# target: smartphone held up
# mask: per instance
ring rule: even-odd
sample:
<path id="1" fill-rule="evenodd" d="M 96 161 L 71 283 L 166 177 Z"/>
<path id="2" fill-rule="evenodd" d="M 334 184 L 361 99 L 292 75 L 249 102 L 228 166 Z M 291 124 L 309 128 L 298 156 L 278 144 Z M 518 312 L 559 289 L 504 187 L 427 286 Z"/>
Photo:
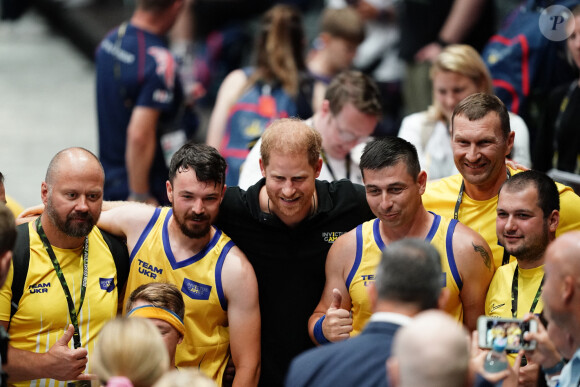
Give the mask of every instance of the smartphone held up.
<path id="1" fill-rule="evenodd" d="M 521 350 L 519 349 L 530 350 L 535 349 L 536 341 L 528 341 L 524 340 L 524 336 L 525 332 L 537 332 L 537 321 L 533 319 L 526 321 L 522 319 L 492 317 L 486 316 L 480 316 L 477 323 L 477 327 L 479 339 L 479 348 L 491 349 L 495 339 L 505 339 L 506 343 L 505 349 L 511 352 Z"/>

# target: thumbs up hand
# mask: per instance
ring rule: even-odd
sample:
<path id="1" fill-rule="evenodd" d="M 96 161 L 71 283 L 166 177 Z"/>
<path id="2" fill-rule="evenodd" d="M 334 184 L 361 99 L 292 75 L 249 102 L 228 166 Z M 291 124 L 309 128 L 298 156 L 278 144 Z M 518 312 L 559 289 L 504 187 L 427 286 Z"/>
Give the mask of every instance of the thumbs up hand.
<path id="1" fill-rule="evenodd" d="M 352 325 L 353 323 L 350 310 L 341 309 L 342 297 L 343 299 L 341 292 L 335 288 L 333 290 L 333 299 L 326 313 L 326 316 L 322 324 L 323 333 L 327 340 L 334 342 L 345 340 L 350 337 L 350 333 L 353 329 Z"/>
<path id="2" fill-rule="evenodd" d="M 87 357 L 88 351 L 84 348 L 73 349 L 69 347 L 69 343 L 74 333 L 74 329 L 73 325 L 69 325 L 63 336 L 57 340 L 45 355 L 45 366 L 50 372 L 49 378 L 63 381 L 70 380 L 87 380 L 93 378 L 93 375 L 83 374 L 88 360 Z"/>

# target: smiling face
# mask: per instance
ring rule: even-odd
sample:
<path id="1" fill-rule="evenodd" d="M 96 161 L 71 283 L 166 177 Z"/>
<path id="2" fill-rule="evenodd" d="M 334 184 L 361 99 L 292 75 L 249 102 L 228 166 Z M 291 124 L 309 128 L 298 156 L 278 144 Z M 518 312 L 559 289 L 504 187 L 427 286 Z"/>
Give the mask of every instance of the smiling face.
<path id="1" fill-rule="evenodd" d="M 364 183 L 367 201 L 373 213 L 388 227 L 394 228 L 402 226 L 406 226 L 412 222 L 421 204 L 421 195 L 424 193 L 426 181 L 426 174 L 422 171 L 418 177 L 416 182 L 409 173 L 406 165 L 402 160 L 393 166 L 376 170 L 364 169 Z"/>
<path id="2" fill-rule="evenodd" d="M 433 77 L 433 97 L 435 105 L 439 108 L 447 121 L 450 122 L 453 111 L 458 103 L 466 97 L 474 93 L 482 91 L 474 81 L 468 77 L 459 73 L 448 71 L 438 71 Z"/>
<path id="3" fill-rule="evenodd" d="M 500 184 L 504 181 L 501 177 L 506 175 L 505 157 L 510 153 L 513 146 L 514 134 L 512 131 L 505 140 L 501 129 L 499 116 L 494 112 L 490 112 L 479 120 L 471 121 L 466 117 L 461 115 L 456 115 L 453 122 L 452 141 L 452 148 L 456 167 L 467 183 L 485 189 L 491 188 L 491 192 L 495 191 L 492 196 L 496 194 Z"/>
<path id="4" fill-rule="evenodd" d="M 212 224 L 218 216 L 219 210 L 219 206 L 225 192 L 225 186 L 216 184 L 212 181 L 204 182 L 199 181 L 195 172 L 192 168 L 178 170 L 173 180 L 173 184 L 167 181 L 167 194 L 172 204 L 173 212 L 173 218 L 183 234 L 191 238 L 199 239 L 209 235 Z"/>
<path id="5" fill-rule="evenodd" d="M 544 213 L 538 205 L 539 201 L 536 187 L 531 184 L 522 190 L 502 189 L 498 199 L 496 225 L 496 230 L 499 242 L 509 254 L 515 256 L 518 260 L 520 267 L 529 268 L 536 267 L 542 263 L 543 254 L 550 241 L 548 233 L 556 231 L 557 223 L 551 222 L 551 217 L 544 219 Z"/>
<path id="6" fill-rule="evenodd" d="M 308 216 L 313 207 L 313 198 L 315 190 L 315 179 L 319 176 L 323 160 L 319 160 L 316 167 L 310 166 L 305 152 L 302 154 L 288 153 L 279 151 L 273 151 L 270 155 L 269 163 L 266 167 L 260 159 L 260 166 L 262 171 L 262 175 L 266 178 L 265 187 L 269 201 L 268 205 L 270 211 L 280 218 L 285 224 L 290 225 L 296 224 Z"/>

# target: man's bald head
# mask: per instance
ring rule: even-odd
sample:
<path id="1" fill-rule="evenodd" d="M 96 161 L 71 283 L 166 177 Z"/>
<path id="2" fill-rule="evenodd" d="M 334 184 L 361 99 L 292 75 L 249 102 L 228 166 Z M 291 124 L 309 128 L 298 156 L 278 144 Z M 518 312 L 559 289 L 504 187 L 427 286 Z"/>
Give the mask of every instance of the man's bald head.
<path id="1" fill-rule="evenodd" d="M 547 247 L 545 255 L 545 282 L 542 294 L 546 314 L 549 320 L 554 321 L 572 336 L 576 342 L 580 342 L 580 231 L 573 231 L 560 235 Z"/>
<path id="2" fill-rule="evenodd" d="M 69 168 L 76 165 L 89 166 L 100 169 L 104 181 L 104 170 L 97 156 L 87 149 L 80 147 L 70 147 L 72 148 L 67 148 L 60 151 L 53 157 L 49 164 L 45 177 L 45 181 L 49 186 L 53 184 L 60 171 L 64 168 Z"/>
<path id="3" fill-rule="evenodd" d="M 457 322 L 446 313 L 436 310 L 429 310 L 418 314 L 410 324 L 400 329 L 395 336 L 393 347 L 393 361 L 389 360 L 389 375 L 394 374 L 400 387 L 427 385 L 435 387 L 461 387 L 467 385 L 469 377 L 469 338 L 467 332 Z M 392 371 L 392 367 L 397 367 L 398 371 Z"/>

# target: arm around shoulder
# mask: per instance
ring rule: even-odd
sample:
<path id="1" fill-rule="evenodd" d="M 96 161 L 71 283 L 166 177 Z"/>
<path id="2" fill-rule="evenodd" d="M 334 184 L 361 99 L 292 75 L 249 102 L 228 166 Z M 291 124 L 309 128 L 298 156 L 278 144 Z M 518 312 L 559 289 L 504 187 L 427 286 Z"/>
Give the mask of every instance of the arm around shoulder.
<path id="1" fill-rule="evenodd" d="M 252 266 L 240 249 L 234 246 L 227 255 L 222 267 L 222 282 L 227 305 L 227 311 L 230 334 L 230 348 L 236 371 L 233 383 L 233 387 L 242 386 L 257 386 L 260 372 L 260 359 L 261 353 L 260 340 L 261 324 L 257 280 Z"/>

